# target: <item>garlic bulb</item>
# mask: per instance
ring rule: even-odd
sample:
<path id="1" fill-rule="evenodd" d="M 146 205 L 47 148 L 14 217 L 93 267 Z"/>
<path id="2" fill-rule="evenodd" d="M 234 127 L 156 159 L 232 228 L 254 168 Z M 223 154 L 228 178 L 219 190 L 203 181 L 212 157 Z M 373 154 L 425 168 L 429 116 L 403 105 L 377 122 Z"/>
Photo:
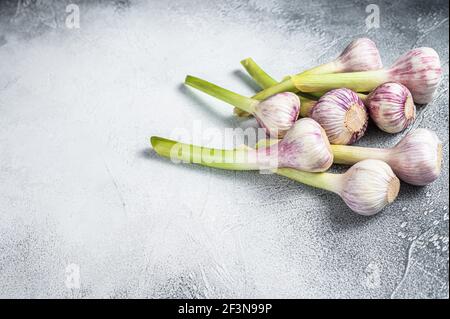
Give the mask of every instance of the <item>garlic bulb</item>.
<path id="1" fill-rule="evenodd" d="M 442 143 L 434 132 L 424 128 L 420 128 L 408 134 L 393 148 L 392 148 L 387 156 L 387 161 L 401 179 L 411 184 L 422 186 L 430 183 L 437 179 L 441 172 L 442 160 Z"/>
<path id="2" fill-rule="evenodd" d="M 296 94 L 289 92 L 284 92 L 273 95 L 262 101 L 251 99 L 228 90 L 196 77 L 191 76 L 187 76 L 185 82 L 188 85 L 217 98 L 238 108 L 253 115 L 261 126 L 265 129 L 268 135 L 275 138 L 277 137 L 282 138 L 295 122 L 299 116 L 300 108 L 300 99 Z"/>
<path id="3" fill-rule="evenodd" d="M 312 75 L 351 72 L 369 71 L 382 69 L 383 66 L 379 52 L 374 42 L 367 38 L 360 38 L 353 40 L 335 60 L 318 66 L 300 73 L 297 75 Z M 259 83 L 265 84 L 261 87 L 266 88 L 272 86 L 277 83 L 264 72 L 260 72 L 257 65 L 249 58 L 241 62 L 253 78 Z"/>
<path id="4" fill-rule="evenodd" d="M 351 42 L 334 62 L 336 66 L 336 68 L 333 73 L 352 72 L 375 70 L 383 68 L 383 66 L 379 52 L 374 42 L 367 38 L 360 38 Z"/>
<path id="5" fill-rule="evenodd" d="M 415 120 L 416 112 L 416 108 L 411 93 L 404 85 L 398 83 L 390 82 L 379 86 L 366 98 L 365 103 L 371 118 L 380 129 L 389 133 L 397 133 L 403 130 L 411 124 Z"/>
<path id="6" fill-rule="evenodd" d="M 389 165 L 382 161 L 369 159 L 357 163 L 350 168 L 344 175 L 344 181 L 339 193 L 348 206 L 354 211 L 363 215 L 373 215 L 395 200 L 398 194 L 400 186 L 400 182 Z"/>
<path id="7" fill-rule="evenodd" d="M 438 178 L 441 172 L 442 160 L 442 143 L 434 132 L 425 128 L 420 128 L 407 134 L 395 147 L 386 149 L 336 145 L 331 145 L 334 156 L 334 162 L 341 164 L 353 164 L 366 159 L 376 159 L 384 161 L 389 164 L 397 176 L 402 180 L 410 184 L 421 186 L 429 184 Z"/>
<path id="8" fill-rule="evenodd" d="M 389 70 L 390 78 L 396 82 L 404 84 L 411 92 L 416 103 L 421 104 L 429 103 L 432 99 L 434 93 L 440 82 L 442 74 L 442 70 L 439 56 L 434 49 L 425 47 L 424 47 L 411 50 L 399 58 Z"/>
<path id="9" fill-rule="evenodd" d="M 312 173 L 286 168 L 277 169 L 277 174 L 281 175 L 305 184 L 330 191 L 339 195 L 349 207 L 353 211 L 359 214 L 369 216 L 377 213 L 395 200 L 398 194 L 400 186 L 400 182 L 391 169 L 386 163 L 382 161 L 369 159 L 359 162 L 351 167 L 348 171 L 343 174 L 321 173 Z"/>
<path id="10" fill-rule="evenodd" d="M 283 92 L 270 97 L 264 100 L 259 103 L 255 104 L 253 113 L 257 121 L 261 127 L 265 128 L 269 136 L 282 138 L 293 125 L 299 116 L 300 108 L 300 99 L 296 94 L 289 92 Z"/>
<path id="11" fill-rule="evenodd" d="M 321 172 L 326 170 L 333 164 L 333 158 L 329 142 L 325 132 L 321 126 L 315 121 L 309 118 L 304 118 L 297 121 L 280 142 L 267 148 L 272 152 L 275 150 L 278 154 L 279 167 L 288 167 L 302 170 L 310 172 Z M 257 150 L 264 150 L 260 148 Z"/>
<path id="12" fill-rule="evenodd" d="M 322 126 L 326 133 L 331 144 L 351 144 L 360 139 L 364 134 L 366 130 L 368 122 L 368 115 L 364 104 L 357 94 L 348 89 L 343 88 L 333 90 L 323 95 L 310 111 L 310 117 L 318 122 Z"/>

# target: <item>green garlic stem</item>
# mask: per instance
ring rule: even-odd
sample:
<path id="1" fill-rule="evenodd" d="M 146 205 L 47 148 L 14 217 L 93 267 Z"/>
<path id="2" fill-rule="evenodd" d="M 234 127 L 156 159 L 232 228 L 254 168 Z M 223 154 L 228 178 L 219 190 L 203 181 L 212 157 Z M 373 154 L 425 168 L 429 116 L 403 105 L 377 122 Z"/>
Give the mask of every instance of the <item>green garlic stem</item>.
<path id="1" fill-rule="evenodd" d="M 348 73 L 341 73 L 317 75 L 301 75 L 292 77 L 292 81 L 298 90 L 304 92 L 308 92 L 327 91 L 333 89 L 345 87 L 356 92 L 369 92 L 381 84 L 386 82 L 388 79 L 388 73 L 384 70 L 377 70 L 375 71 L 354 72 Z"/>
<path id="2" fill-rule="evenodd" d="M 267 88 L 276 85 L 278 82 L 274 79 L 266 72 L 251 58 L 246 59 L 241 61 L 241 63 L 245 69 L 249 74 L 256 82 L 259 86 L 263 88 Z M 307 117 L 311 109 L 315 104 L 315 100 L 322 95 L 317 96 L 315 93 L 300 93 L 299 96 L 301 104 L 300 111 L 300 117 Z M 248 116 L 248 114 L 244 114 L 241 112 L 234 112 L 241 116 Z"/>
<path id="3" fill-rule="evenodd" d="M 236 149 L 230 150 L 216 149 L 182 143 L 175 141 L 155 136 L 151 137 L 151 143 L 154 150 L 160 155 L 170 159 L 175 162 L 182 162 L 199 164 L 205 166 L 230 170 L 257 170 L 261 169 L 261 165 L 257 160 L 258 156 L 256 151 L 251 149 Z"/>
<path id="4" fill-rule="evenodd" d="M 301 102 L 300 111 L 300 117 L 309 117 L 311 112 L 312 108 L 316 105 L 317 101 L 306 99 L 304 99 L 300 98 Z"/>
<path id="5" fill-rule="evenodd" d="M 376 159 L 381 160 L 386 162 L 389 158 L 389 149 L 371 148 L 354 146 L 342 145 L 330 145 L 334 156 L 334 163 L 340 164 L 351 165 L 366 159 Z"/>
<path id="6" fill-rule="evenodd" d="M 250 75 L 257 83 L 261 87 L 264 89 L 271 87 L 279 83 L 266 72 L 251 58 L 248 58 L 241 61 L 241 63 L 246 70 Z M 302 72 L 296 75 L 324 74 L 337 72 L 339 69 L 337 63 L 333 61 L 328 63 L 323 64 Z M 291 76 L 287 76 L 283 80 L 287 79 Z"/>
<path id="7" fill-rule="evenodd" d="M 152 148 L 160 155 L 169 158 L 173 161 L 180 161 L 199 164 L 205 166 L 222 169 L 233 170 L 256 170 L 261 168 L 258 164 L 252 164 L 236 162 L 236 157 L 240 152 L 244 157 L 251 152 L 256 155 L 256 151 L 250 149 L 246 150 L 242 149 L 229 150 L 215 149 L 187 144 L 159 137 L 153 136 L 151 139 Z M 327 190 L 332 192 L 339 193 L 341 189 L 343 174 L 321 173 L 315 173 L 305 172 L 289 168 L 281 168 L 274 171 L 276 173 L 307 185 Z"/>
<path id="8" fill-rule="evenodd" d="M 327 92 L 311 92 L 307 93 L 301 92 L 299 92 L 296 94 L 310 100 L 317 101 Z"/>
<path id="9" fill-rule="evenodd" d="M 278 139 L 274 139 L 268 138 L 270 139 L 262 139 L 256 143 L 254 147 L 255 149 L 262 148 L 266 147 L 266 148 L 276 144 L 279 143 L 280 140 Z"/>
<path id="10" fill-rule="evenodd" d="M 366 94 L 361 93 L 357 93 L 357 94 L 363 102 L 366 102 L 368 95 Z"/>
<path id="11" fill-rule="evenodd" d="M 199 78 L 188 75 L 185 80 L 185 84 L 195 88 L 207 94 L 217 98 L 242 110 L 249 113 L 253 113 L 255 110 L 255 106 L 260 102 L 254 99 L 246 97 L 218 86 L 214 84 Z"/>
<path id="12" fill-rule="evenodd" d="M 275 85 L 265 89 L 254 95 L 252 98 L 256 100 L 263 100 L 278 93 L 287 92 L 289 92 L 298 93 L 299 91 L 292 80 L 291 76 L 290 78 L 286 80 L 276 84 Z"/>
<path id="13" fill-rule="evenodd" d="M 327 74 L 332 73 L 339 72 L 339 67 L 336 62 L 332 61 L 332 62 L 327 63 L 314 67 L 310 69 L 297 74 L 298 75 L 303 75 L 322 74 Z"/>
<path id="14" fill-rule="evenodd" d="M 248 58 L 240 62 L 246 70 L 259 86 L 265 89 L 272 87 L 279 83 L 275 80 L 266 72 L 251 58 Z M 337 71 L 337 66 L 335 61 L 323 64 L 305 71 L 296 75 L 318 74 L 322 74 L 333 73 Z M 307 94 L 300 92 L 304 98 L 311 100 L 318 100 L 325 92 L 311 92 Z M 292 76 L 286 76 L 282 82 L 290 79 Z M 253 98 L 260 100 L 257 94 Z"/>
<path id="15" fill-rule="evenodd" d="M 313 173 L 301 171 L 289 168 L 281 168 L 276 170 L 276 173 L 280 175 L 310 186 L 330 191 L 339 194 L 342 188 L 343 178 L 343 174 L 323 173 Z"/>
<path id="16" fill-rule="evenodd" d="M 371 71 L 344 73 L 326 74 L 317 75 L 303 74 L 293 76 L 286 80 L 272 87 L 266 89 L 253 96 L 254 99 L 264 99 L 270 96 L 278 93 L 287 91 L 294 92 L 321 92 L 344 87 L 352 90 L 356 92 L 369 92 L 381 84 L 389 81 L 388 71 L 384 70 L 378 70 L 374 71 Z"/>
<path id="17" fill-rule="evenodd" d="M 249 74 L 263 90 L 264 89 L 275 85 L 279 82 L 274 79 L 268 74 L 251 58 L 249 58 L 242 60 L 241 63 L 245 69 Z"/>

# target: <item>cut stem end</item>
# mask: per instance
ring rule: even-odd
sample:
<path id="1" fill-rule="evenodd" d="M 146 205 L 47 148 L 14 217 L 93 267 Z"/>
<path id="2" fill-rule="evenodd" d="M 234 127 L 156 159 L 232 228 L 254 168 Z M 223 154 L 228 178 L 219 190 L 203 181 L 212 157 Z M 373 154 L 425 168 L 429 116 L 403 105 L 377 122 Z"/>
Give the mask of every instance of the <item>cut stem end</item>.
<path id="1" fill-rule="evenodd" d="M 348 131 L 352 133 L 356 133 L 361 131 L 364 127 L 367 119 L 367 114 L 363 108 L 357 104 L 355 102 L 346 113 L 345 115 L 344 124 Z"/>
<path id="2" fill-rule="evenodd" d="M 406 119 L 409 120 L 415 117 L 415 106 L 413 100 L 411 96 L 408 96 L 405 101 L 404 114 Z"/>
<path id="3" fill-rule="evenodd" d="M 397 197 L 399 192 L 400 186 L 400 180 L 396 177 L 394 176 L 389 183 L 388 188 L 387 195 L 387 199 L 388 203 L 392 203 Z"/>

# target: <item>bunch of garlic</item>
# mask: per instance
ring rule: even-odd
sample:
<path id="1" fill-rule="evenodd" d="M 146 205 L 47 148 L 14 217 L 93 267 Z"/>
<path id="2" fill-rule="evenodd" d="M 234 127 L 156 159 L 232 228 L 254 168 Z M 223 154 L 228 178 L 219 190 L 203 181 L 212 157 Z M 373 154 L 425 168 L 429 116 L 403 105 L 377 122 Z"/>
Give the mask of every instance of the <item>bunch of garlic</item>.
<path id="1" fill-rule="evenodd" d="M 338 194 L 352 211 L 362 215 L 373 215 L 395 200 L 399 192 L 400 179 L 414 185 L 426 185 L 437 179 L 441 172 L 442 154 L 442 144 L 434 132 L 426 129 L 417 129 L 407 134 L 395 147 L 384 149 L 349 146 L 362 138 L 366 132 L 369 118 L 382 130 L 389 133 L 400 133 L 414 122 L 416 111 L 414 101 L 420 104 L 430 102 L 442 75 L 438 54 L 432 48 L 420 48 L 409 51 L 401 57 L 388 69 L 383 69 L 379 52 L 374 43 L 365 37 L 351 42 L 337 59 L 287 78 L 280 82 L 273 79 L 250 58 L 241 62 L 249 73 L 264 90 L 252 97 L 245 97 L 193 76 L 187 76 L 185 83 L 234 106 L 240 115 L 253 115 L 270 138 L 254 148 L 247 147 L 228 150 L 214 149 L 177 142 L 158 137 L 151 137 L 152 146 L 157 153 L 176 161 L 189 162 L 222 169 L 237 170 L 251 170 L 270 169 L 278 174 L 311 186 L 321 188 Z M 326 172 L 333 163 L 352 165 L 345 174 L 335 174 Z M 300 92 L 298 96 L 292 92 Z"/>

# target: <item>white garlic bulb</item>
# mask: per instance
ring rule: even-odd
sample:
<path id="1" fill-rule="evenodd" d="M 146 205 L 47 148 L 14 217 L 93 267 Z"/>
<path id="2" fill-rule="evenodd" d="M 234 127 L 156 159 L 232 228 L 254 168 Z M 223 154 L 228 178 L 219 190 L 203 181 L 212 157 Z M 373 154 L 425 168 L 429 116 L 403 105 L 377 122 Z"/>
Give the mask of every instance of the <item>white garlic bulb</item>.
<path id="1" fill-rule="evenodd" d="M 365 105 L 358 95 L 349 89 L 342 88 L 333 90 L 322 96 L 319 100 L 312 108 L 310 112 L 310 117 L 318 122 L 324 129 L 329 139 L 330 143 L 335 144 L 352 144 L 361 138 L 364 134 L 366 130 L 368 122 L 368 114 Z"/>
<path id="2" fill-rule="evenodd" d="M 396 133 L 400 132 L 410 125 L 415 120 L 416 112 L 416 108 L 410 91 L 402 84 L 393 82 L 389 82 L 379 86 L 372 92 L 368 96 L 365 101 L 365 104 L 369 112 L 371 118 L 380 129 L 389 133 Z"/>

